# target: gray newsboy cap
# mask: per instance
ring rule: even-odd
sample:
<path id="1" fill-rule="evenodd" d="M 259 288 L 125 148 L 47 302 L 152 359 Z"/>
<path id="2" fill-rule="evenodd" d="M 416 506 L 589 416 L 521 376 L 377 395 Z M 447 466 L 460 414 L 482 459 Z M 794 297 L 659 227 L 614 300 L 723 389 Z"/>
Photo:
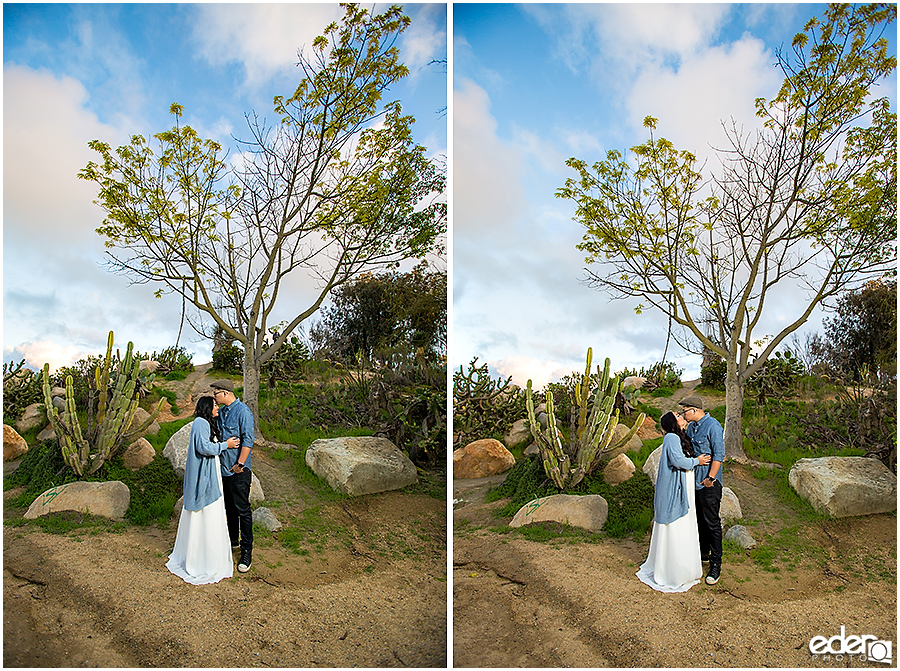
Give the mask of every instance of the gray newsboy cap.
<path id="1" fill-rule="evenodd" d="M 224 390 L 229 392 L 234 393 L 234 385 L 231 380 L 223 379 L 219 379 L 221 380 L 216 380 L 210 383 L 210 388 L 215 389 Z"/>
<path id="2" fill-rule="evenodd" d="M 703 403 L 702 399 L 698 396 L 694 395 L 695 396 L 689 396 L 679 401 L 678 405 L 686 407 L 690 407 L 697 408 L 703 410 Z"/>

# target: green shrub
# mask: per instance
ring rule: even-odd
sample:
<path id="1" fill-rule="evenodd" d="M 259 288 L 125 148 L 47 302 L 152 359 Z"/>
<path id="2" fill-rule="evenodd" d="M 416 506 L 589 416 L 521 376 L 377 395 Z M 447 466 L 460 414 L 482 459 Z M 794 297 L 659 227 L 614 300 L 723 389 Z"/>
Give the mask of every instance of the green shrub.
<path id="1" fill-rule="evenodd" d="M 720 358 L 706 366 L 701 368 L 701 385 L 715 390 L 725 391 L 725 384 L 727 372 L 727 365 L 724 359 Z"/>
<path id="2" fill-rule="evenodd" d="M 488 363 L 476 368 L 477 356 L 469 364 L 468 372 L 464 374 L 462 366 L 453 375 L 454 446 L 461 446 L 472 440 L 491 437 L 500 438 L 508 432 L 515 421 L 524 417 L 526 412 L 524 394 L 511 384 L 511 378 L 494 380 L 490 376 Z"/>
<path id="3" fill-rule="evenodd" d="M 230 344 L 222 347 L 213 353 L 212 360 L 213 368 L 226 373 L 233 374 L 241 374 L 243 369 L 244 350 L 236 345 Z"/>
<path id="4" fill-rule="evenodd" d="M 17 364 L 3 364 L 3 407 L 4 423 L 12 425 L 21 417 L 26 407 L 34 403 L 42 403 L 43 399 L 41 375 L 24 367 L 24 359 Z"/>

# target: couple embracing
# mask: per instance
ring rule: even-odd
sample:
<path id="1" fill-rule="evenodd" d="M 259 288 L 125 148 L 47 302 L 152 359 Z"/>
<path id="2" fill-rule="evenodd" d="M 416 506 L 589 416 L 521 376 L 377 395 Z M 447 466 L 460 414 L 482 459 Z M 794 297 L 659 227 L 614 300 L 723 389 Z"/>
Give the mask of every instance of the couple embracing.
<path id="1" fill-rule="evenodd" d="M 191 430 L 184 475 L 184 502 L 173 551 L 166 565 L 169 570 L 191 584 L 214 583 L 233 576 L 232 550 L 241 549 L 238 572 L 250 570 L 253 538 L 252 529 L 252 512 L 249 500 L 251 481 L 250 459 L 255 438 L 253 412 L 235 396 L 233 382 L 219 379 L 211 384 L 212 395 L 198 398 Z"/>
<path id="2" fill-rule="evenodd" d="M 668 412 L 659 421 L 665 434 L 661 451 L 654 500 L 654 521 L 648 558 L 637 573 L 639 579 L 654 589 L 664 592 L 683 592 L 699 582 L 703 575 L 702 562 L 709 562 L 706 584 L 715 584 L 720 576 L 722 556 L 722 529 L 719 512 L 722 495 L 722 463 L 724 459 L 723 429 L 718 421 L 704 412 L 702 399 L 691 395 L 680 402 L 681 412 Z"/>

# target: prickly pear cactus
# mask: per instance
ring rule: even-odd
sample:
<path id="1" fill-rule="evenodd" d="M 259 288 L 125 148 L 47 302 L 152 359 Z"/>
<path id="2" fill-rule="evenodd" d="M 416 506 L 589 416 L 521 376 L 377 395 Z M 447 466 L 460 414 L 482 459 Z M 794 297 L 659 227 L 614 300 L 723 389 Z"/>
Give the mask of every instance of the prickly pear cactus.
<path id="1" fill-rule="evenodd" d="M 124 359 L 120 360 L 114 373 L 115 381 L 111 391 L 110 386 L 113 342 L 114 334 L 110 331 L 106 357 L 103 363 L 95 369 L 94 383 L 90 388 L 86 425 L 83 429 L 77 413 L 72 375 L 66 377 L 66 404 L 62 416 L 53 405 L 50 391 L 49 364 L 43 366 L 43 393 L 47 414 L 58 440 L 65 460 L 79 478 L 95 473 L 106 460 L 115 455 L 125 441 L 145 431 L 156 418 L 165 400 L 160 401 L 147 420 L 138 426 L 130 428 L 138 405 L 135 390 L 138 373 L 139 361 L 132 356 L 133 344 L 129 342 Z"/>
<path id="2" fill-rule="evenodd" d="M 554 413 L 552 392 L 547 392 L 548 427 L 544 430 L 535 418 L 531 379 L 526 384 L 526 403 L 530 428 L 540 452 L 546 474 L 560 490 L 575 487 L 585 476 L 594 472 L 602 463 L 604 455 L 620 447 L 629 441 L 643 423 L 645 415 L 641 412 L 630 432 L 613 443 L 614 431 L 618 423 L 619 411 L 613 409 L 616 395 L 620 390 L 620 382 L 617 375 L 610 379 L 610 359 L 606 359 L 602 374 L 598 365 L 596 379 L 590 375 L 592 351 L 589 347 L 587 354 L 586 368 L 580 385 L 576 386 L 576 403 L 573 407 L 573 427 L 568 448 L 564 448 Z M 591 394 L 592 383 L 596 386 Z"/>

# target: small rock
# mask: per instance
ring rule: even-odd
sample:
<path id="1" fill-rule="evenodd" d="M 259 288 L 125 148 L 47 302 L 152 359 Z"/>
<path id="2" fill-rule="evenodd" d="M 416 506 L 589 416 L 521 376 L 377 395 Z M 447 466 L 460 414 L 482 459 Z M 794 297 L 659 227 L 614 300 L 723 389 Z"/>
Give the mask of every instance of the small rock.
<path id="1" fill-rule="evenodd" d="M 271 531 L 277 531 L 282 528 L 282 524 L 278 520 L 274 514 L 267 508 L 262 507 L 254 510 L 252 514 L 253 520 L 253 524 L 260 524 L 268 530 Z"/>
<path id="2" fill-rule="evenodd" d="M 747 529 L 741 525 L 736 525 L 731 527 L 730 527 L 724 536 L 724 540 L 729 540 L 735 542 L 743 548 L 748 550 L 757 544 Z"/>
<path id="3" fill-rule="evenodd" d="M 504 437 L 503 442 L 507 448 L 512 448 L 525 441 L 531 439 L 532 436 L 528 421 L 527 419 L 518 419 L 513 425 L 508 434 Z"/>

